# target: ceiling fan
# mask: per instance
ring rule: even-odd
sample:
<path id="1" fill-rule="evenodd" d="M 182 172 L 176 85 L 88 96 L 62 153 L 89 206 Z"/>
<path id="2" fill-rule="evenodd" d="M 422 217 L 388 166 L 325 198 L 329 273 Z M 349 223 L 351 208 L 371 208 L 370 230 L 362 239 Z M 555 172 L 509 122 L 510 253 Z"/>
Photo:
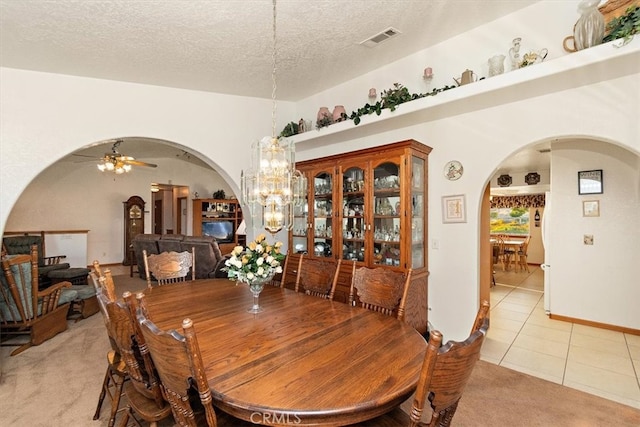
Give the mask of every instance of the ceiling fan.
<path id="1" fill-rule="evenodd" d="M 129 172 L 132 168 L 132 166 L 156 167 L 158 165 L 137 160 L 133 157 L 121 154 L 117 149 L 123 141 L 122 139 L 118 139 L 113 144 L 111 153 L 106 153 L 102 158 L 98 159 L 99 163 L 96 165 L 100 171 L 112 171 L 118 174 Z"/>

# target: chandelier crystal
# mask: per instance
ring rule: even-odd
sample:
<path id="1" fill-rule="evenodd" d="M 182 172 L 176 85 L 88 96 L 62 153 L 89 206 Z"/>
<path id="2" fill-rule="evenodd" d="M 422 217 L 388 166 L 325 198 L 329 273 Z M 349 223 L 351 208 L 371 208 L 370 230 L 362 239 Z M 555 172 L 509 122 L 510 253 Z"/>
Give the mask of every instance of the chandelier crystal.
<path id="1" fill-rule="evenodd" d="M 242 173 L 241 179 L 242 195 L 244 203 L 250 206 L 252 217 L 256 209 L 260 210 L 263 225 L 266 230 L 273 234 L 285 228 L 292 228 L 293 207 L 302 203 L 306 182 L 305 176 L 295 169 L 295 150 L 293 141 L 283 137 L 276 137 L 276 113 L 277 109 L 276 94 L 276 58 L 277 54 L 276 39 L 276 0 L 273 0 L 273 46 L 272 59 L 273 63 L 272 72 L 272 136 L 266 136 L 252 145 L 251 168 Z"/>

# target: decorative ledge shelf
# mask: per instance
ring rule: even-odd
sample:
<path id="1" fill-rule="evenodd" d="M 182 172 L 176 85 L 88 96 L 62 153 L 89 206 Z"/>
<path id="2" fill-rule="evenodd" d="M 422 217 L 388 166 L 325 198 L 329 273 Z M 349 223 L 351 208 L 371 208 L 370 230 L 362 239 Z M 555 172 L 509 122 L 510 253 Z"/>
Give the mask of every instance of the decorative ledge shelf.
<path id="1" fill-rule="evenodd" d="M 314 145 L 329 145 L 421 123 L 438 118 L 470 112 L 480 108 L 485 108 L 608 80 L 640 72 L 640 36 L 636 36 L 624 46 L 621 39 L 544 62 L 489 78 L 430 96 L 403 103 L 393 113 L 388 109 L 383 109 L 380 117 L 374 114 L 362 116 L 360 124 L 355 125 L 351 119 L 319 129 L 310 131 L 291 137 L 297 147 L 303 150 Z"/>

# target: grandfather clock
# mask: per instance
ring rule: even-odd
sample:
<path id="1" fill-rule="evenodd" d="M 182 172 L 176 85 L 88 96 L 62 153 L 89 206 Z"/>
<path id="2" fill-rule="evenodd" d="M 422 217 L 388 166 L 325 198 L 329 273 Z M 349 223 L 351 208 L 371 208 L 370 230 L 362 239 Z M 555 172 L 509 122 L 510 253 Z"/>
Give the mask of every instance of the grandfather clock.
<path id="1" fill-rule="evenodd" d="M 140 196 L 131 196 L 127 201 L 123 202 L 124 210 L 124 256 L 123 265 L 128 265 L 135 264 L 135 257 L 132 244 L 132 241 L 135 236 L 144 232 L 144 208 L 145 202 Z"/>

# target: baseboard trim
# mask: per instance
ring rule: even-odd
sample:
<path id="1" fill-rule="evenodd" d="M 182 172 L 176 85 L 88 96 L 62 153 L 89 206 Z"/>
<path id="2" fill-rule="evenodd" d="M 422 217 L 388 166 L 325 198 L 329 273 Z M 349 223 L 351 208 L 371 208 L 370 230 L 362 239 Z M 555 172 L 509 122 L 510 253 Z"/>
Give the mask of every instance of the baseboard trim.
<path id="1" fill-rule="evenodd" d="M 554 314 L 550 314 L 549 317 L 550 319 L 568 322 L 604 329 L 636 335 L 640 336 L 640 330 L 631 328 L 592 321 L 576 318 Z"/>

